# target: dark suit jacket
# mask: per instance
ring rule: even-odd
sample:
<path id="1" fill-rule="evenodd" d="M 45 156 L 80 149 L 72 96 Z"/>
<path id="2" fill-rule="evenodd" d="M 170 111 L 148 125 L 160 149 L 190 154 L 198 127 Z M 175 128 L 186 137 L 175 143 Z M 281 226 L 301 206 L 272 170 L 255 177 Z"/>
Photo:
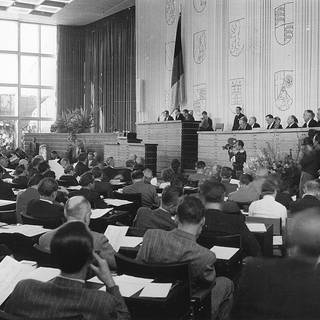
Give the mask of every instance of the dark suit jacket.
<path id="1" fill-rule="evenodd" d="M 288 129 L 295 128 L 299 128 L 298 124 L 295 122 L 290 126 L 289 125 L 285 128 Z"/>
<path id="2" fill-rule="evenodd" d="M 95 181 L 94 184 L 94 191 L 95 191 L 100 195 L 101 195 L 106 198 L 113 198 L 113 190 L 112 185 L 108 182 L 99 181 Z"/>
<path id="3" fill-rule="evenodd" d="M 305 319 L 314 320 L 319 318 L 320 310 L 320 305 L 317 298 L 320 293 L 320 277 L 319 270 L 315 269 L 315 264 L 295 258 L 269 259 L 254 258 L 247 261 L 244 267 L 240 281 L 239 290 L 234 306 L 232 319 L 255 320 L 264 319 L 280 320 L 285 319 Z"/>
<path id="4" fill-rule="evenodd" d="M 306 195 L 301 199 L 296 201 L 291 204 L 290 209 L 291 213 L 295 213 L 299 212 L 308 208 L 317 207 L 315 208 L 320 208 L 320 201 L 315 197 L 311 195 Z"/>
<path id="5" fill-rule="evenodd" d="M 118 170 L 114 168 L 109 166 L 104 168 L 103 167 L 104 175 L 104 179 L 105 177 L 104 181 L 109 182 L 109 180 L 113 179 L 117 174 Z"/>
<path id="6" fill-rule="evenodd" d="M 165 121 L 173 121 L 174 120 L 172 116 L 169 115 L 168 117 L 163 120 Z"/>
<path id="7" fill-rule="evenodd" d="M 309 127 L 307 128 L 314 127 L 318 127 L 319 125 L 317 121 L 313 119 L 311 119 L 307 127 L 307 123 L 303 123 L 305 124 L 301 127 L 304 128 Z"/>
<path id="8" fill-rule="evenodd" d="M 15 198 L 14 194 L 11 187 L 8 183 L 4 182 L 0 179 L 0 199 L 7 200 L 14 200 Z"/>
<path id="9" fill-rule="evenodd" d="M 245 223 L 242 215 L 238 215 L 225 213 L 219 210 L 211 209 L 207 209 L 205 213 L 205 226 L 203 229 L 204 233 L 206 231 L 215 233 L 218 235 L 224 235 L 240 234 L 241 238 L 244 256 L 257 256 L 261 254 L 261 249 L 254 235 L 250 232 Z"/>
<path id="10" fill-rule="evenodd" d="M 241 129 L 239 125 L 238 130 L 252 130 L 252 128 L 248 123 L 245 128 L 246 129 Z"/>
<path id="11" fill-rule="evenodd" d="M 239 122 L 240 118 L 241 118 L 245 115 L 241 113 L 239 115 L 235 115 L 234 119 L 233 128 L 232 126 L 232 131 L 237 130 L 238 130 L 239 126 Z"/>
<path id="12" fill-rule="evenodd" d="M 301 160 L 300 159 L 301 170 L 308 173 L 316 178 L 317 176 L 317 172 L 320 168 L 320 151 L 316 150 L 314 150 L 309 154 L 304 154 Z"/>
<path id="13" fill-rule="evenodd" d="M 177 227 L 175 222 L 172 218 L 171 214 L 168 212 L 160 208 L 153 210 L 150 209 L 150 208 L 142 207 L 138 209 L 137 214 L 135 220 L 135 227 L 136 227 L 142 230 L 153 229 L 171 230 Z"/>
<path id="14" fill-rule="evenodd" d="M 70 175 L 62 175 L 59 179 L 63 184 L 63 186 L 68 186 L 66 187 L 72 186 L 76 186 L 78 185 L 78 181 L 77 180 L 74 176 Z"/>
<path id="15" fill-rule="evenodd" d="M 45 221 L 46 220 L 56 219 L 58 220 L 63 218 L 64 217 L 63 206 L 54 203 L 52 204 L 49 203 L 40 199 L 39 200 L 33 199 L 28 203 L 27 208 L 27 213 L 28 215 Z"/>
<path id="16" fill-rule="evenodd" d="M 255 124 L 251 127 L 254 128 L 260 128 L 260 125 L 257 123 L 253 123 Z"/>
<path id="17" fill-rule="evenodd" d="M 107 205 L 101 198 L 99 194 L 95 191 L 83 188 L 79 189 L 81 190 L 76 190 L 69 193 L 69 198 L 73 197 L 74 196 L 83 196 L 90 202 L 92 209 L 102 208 L 106 208 L 107 206 Z"/>
<path id="18" fill-rule="evenodd" d="M 275 120 L 272 124 L 267 126 L 267 129 L 274 129 L 275 125 Z"/>
<path id="19" fill-rule="evenodd" d="M 109 320 L 131 319 L 127 308 L 117 286 L 101 291 L 86 288 L 84 283 L 59 277 L 58 277 L 46 283 L 34 280 L 24 280 L 19 282 L 5 304 L 5 311 L 9 313 L 23 318 L 36 319 L 65 318 L 79 315 L 83 315 L 83 319 L 92 320 L 111 319 Z"/>
<path id="20" fill-rule="evenodd" d="M 89 171 L 89 167 L 81 162 L 78 162 L 75 167 L 75 177 L 80 176 L 84 173 Z"/>
<path id="21" fill-rule="evenodd" d="M 176 116 L 175 119 L 176 120 L 184 121 L 185 119 L 182 113 L 180 113 L 179 116 Z"/>

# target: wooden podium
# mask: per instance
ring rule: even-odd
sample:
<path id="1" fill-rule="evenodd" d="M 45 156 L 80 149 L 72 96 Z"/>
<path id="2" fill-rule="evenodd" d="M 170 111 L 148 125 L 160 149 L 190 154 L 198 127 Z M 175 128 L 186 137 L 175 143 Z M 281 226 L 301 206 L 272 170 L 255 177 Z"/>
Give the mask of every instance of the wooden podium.
<path id="1" fill-rule="evenodd" d="M 172 160 L 177 159 L 181 162 L 182 170 L 194 169 L 194 165 L 198 158 L 198 137 L 197 133 L 199 125 L 199 122 L 165 121 L 167 122 L 137 123 L 136 125 L 138 138 L 143 140 L 144 143 L 151 144 L 158 144 L 157 154 L 158 152 L 157 161 L 157 170 L 159 174 L 164 169 L 169 167 Z"/>

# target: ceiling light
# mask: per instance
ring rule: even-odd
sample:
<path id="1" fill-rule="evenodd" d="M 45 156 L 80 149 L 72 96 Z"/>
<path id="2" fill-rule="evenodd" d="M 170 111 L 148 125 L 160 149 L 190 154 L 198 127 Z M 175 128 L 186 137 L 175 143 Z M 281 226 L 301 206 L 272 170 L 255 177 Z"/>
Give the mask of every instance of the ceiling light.
<path id="1" fill-rule="evenodd" d="M 29 14 L 34 15 L 36 15 L 50 17 L 54 14 L 52 13 L 41 11 L 34 10 Z"/>
<path id="2" fill-rule="evenodd" d="M 11 13 L 20 14 L 29 14 L 32 10 L 33 9 L 18 7 L 16 6 L 12 6 L 7 9 L 7 12 Z"/>
<path id="3" fill-rule="evenodd" d="M 37 6 L 36 9 L 38 11 L 42 11 L 52 13 L 56 13 L 62 9 L 61 7 L 54 7 L 46 5 L 39 5 L 41 6 Z"/>
<path id="4" fill-rule="evenodd" d="M 8 7 L 12 5 L 14 1 L 12 0 L 0 0 L 0 6 L 4 7 Z"/>
<path id="5" fill-rule="evenodd" d="M 42 0 L 19 0 L 20 3 L 24 3 L 34 5 L 39 5 L 44 1 Z"/>

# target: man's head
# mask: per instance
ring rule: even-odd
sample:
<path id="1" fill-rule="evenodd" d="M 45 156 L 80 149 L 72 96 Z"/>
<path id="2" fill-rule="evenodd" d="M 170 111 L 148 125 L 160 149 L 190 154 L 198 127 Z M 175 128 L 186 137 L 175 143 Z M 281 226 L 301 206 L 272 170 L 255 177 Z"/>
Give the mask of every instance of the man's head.
<path id="1" fill-rule="evenodd" d="M 248 121 L 246 116 L 244 116 L 239 119 L 239 124 L 240 126 L 244 126 L 245 127 L 246 126 Z"/>
<path id="2" fill-rule="evenodd" d="M 240 106 L 237 106 L 236 109 L 236 114 L 239 115 L 241 113 L 242 109 Z"/>
<path id="3" fill-rule="evenodd" d="M 69 165 L 70 167 L 70 163 L 69 159 L 65 158 L 62 158 L 60 162 L 60 164 L 65 170 Z"/>
<path id="4" fill-rule="evenodd" d="M 269 114 L 268 115 L 267 114 L 265 118 L 267 123 L 269 125 L 270 125 L 274 122 L 274 118 L 273 115 Z"/>
<path id="5" fill-rule="evenodd" d="M 208 117 L 208 115 L 206 111 L 203 111 L 202 114 L 203 119 L 207 119 Z"/>
<path id="6" fill-rule="evenodd" d="M 67 221 L 81 221 L 89 225 L 90 221 L 91 213 L 91 206 L 89 202 L 85 197 L 81 196 L 76 196 L 69 198 L 65 205 L 64 210 L 64 214 Z"/>
<path id="7" fill-rule="evenodd" d="M 28 188 L 31 187 L 38 187 L 38 186 L 40 182 L 43 178 L 40 174 L 36 174 L 32 176 L 28 181 Z"/>
<path id="8" fill-rule="evenodd" d="M 224 200 L 225 193 L 226 191 L 225 186 L 221 183 L 213 181 L 207 180 L 202 183 L 200 187 L 200 195 L 205 202 L 206 203 L 222 203 Z"/>
<path id="9" fill-rule="evenodd" d="M 181 113 L 179 108 L 175 108 L 174 113 L 176 114 L 174 115 L 179 115 Z"/>
<path id="10" fill-rule="evenodd" d="M 92 152 L 88 152 L 88 157 L 87 155 L 88 161 L 90 161 L 94 159 L 94 153 Z"/>
<path id="11" fill-rule="evenodd" d="M 26 171 L 24 165 L 18 165 L 15 170 L 14 173 L 15 176 L 19 176 L 24 175 Z"/>
<path id="12" fill-rule="evenodd" d="M 79 185 L 87 189 L 93 189 L 94 183 L 94 178 L 91 172 L 87 172 L 85 173 L 84 173 L 80 176 Z"/>
<path id="13" fill-rule="evenodd" d="M 59 158 L 57 151 L 52 151 L 50 155 L 51 159 L 54 160 L 55 160 Z"/>
<path id="14" fill-rule="evenodd" d="M 40 162 L 38 166 L 38 170 L 40 174 L 43 174 L 50 170 L 50 167 L 48 163 L 49 162 L 43 161 L 41 162 Z"/>
<path id="15" fill-rule="evenodd" d="M 94 179 L 98 179 L 102 178 L 102 171 L 99 166 L 94 166 L 96 167 L 93 167 L 91 171 L 94 178 Z"/>
<path id="16" fill-rule="evenodd" d="M 308 109 L 309 110 L 305 110 L 303 114 L 303 118 L 305 122 L 309 122 L 308 121 L 313 119 L 315 116 L 314 112 L 312 110 Z"/>
<path id="17" fill-rule="evenodd" d="M 38 165 L 43 161 L 44 161 L 43 157 L 39 156 L 37 156 L 33 158 L 31 163 L 33 168 L 38 169 Z"/>
<path id="18" fill-rule="evenodd" d="M 197 237 L 201 232 L 203 226 L 205 222 L 205 209 L 200 199 L 196 198 L 197 197 L 186 196 L 178 206 L 177 209 L 176 220 L 178 224 L 178 228 L 186 231 L 193 234 Z"/>
<path id="19" fill-rule="evenodd" d="M 183 111 L 182 112 L 184 117 L 188 117 L 189 113 L 188 109 L 183 109 Z"/>
<path id="20" fill-rule="evenodd" d="M 320 255 L 320 214 L 319 209 L 312 208 L 303 211 L 294 215 L 288 226 L 287 231 L 287 239 L 289 250 L 289 255 L 299 257 L 309 258 L 317 260 Z"/>
<path id="21" fill-rule="evenodd" d="M 64 173 L 68 175 L 74 175 L 75 173 L 75 168 L 71 165 L 67 166 L 64 170 Z"/>
<path id="22" fill-rule="evenodd" d="M 237 150 L 242 150 L 244 147 L 244 142 L 241 140 L 237 140 L 236 147 Z"/>
<path id="23" fill-rule="evenodd" d="M 228 167 L 222 167 L 220 174 L 221 179 L 224 180 L 230 181 L 232 176 L 232 169 Z"/>
<path id="24" fill-rule="evenodd" d="M 142 181 L 144 177 L 144 173 L 140 170 L 136 170 L 132 172 L 131 176 L 134 183 L 137 182 Z"/>
<path id="25" fill-rule="evenodd" d="M 183 188 L 176 186 L 168 186 L 163 189 L 161 203 L 162 208 L 170 212 L 172 214 L 170 215 L 175 215 L 176 211 L 180 198 L 183 194 Z"/>
<path id="26" fill-rule="evenodd" d="M 171 162 L 171 166 L 172 170 L 176 173 L 178 173 L 181 163 L 180 162 L 178 159 L 173 159 Z"/>
<path id="27" fill-rule="evenodd" d="M 153 173 L 151 169 L 147 168 L 143 170 L 144 180 L 146 183 L 150 183 L 152 178 L 153 178 Z"/>
<path id="28" fill-rule="evenodd" d="M 167 168 L 162 171 L 161 178 L 162 178 L 164 182 L 171 182 L 173 178 L 174 174 L 174 172 L 171 168 Z"/>
<path id="29" fill-rule="evenodd" d="M 78 161 L 84 163 L 82 164 L 87 164 L 87 154 L 83 152 L 79 154 Z"/>
<path id="30" fill-rule="evenodd" d="M 307 195 L 311 195 L 315 197 L 319 200 L 320 200 L 320 186 L 319 182 L 315 180 L 310 180 L 312 181 L 307 181 L 304 185 L 303 190 L 304 196 Z"/>
<path id="31" fill-rule="evenodd" d="M 255 124 L 257 120 L 255 116 L 253 116 L 249 118 L 249 125 L 251 125 L 251 126 Z"/>
<path id="32" fill-rule="evenodd" d="M 275 179 L 267 178 L 263 183 L 261 189 L 261 195 L 263 196 L 270 195 L 274 197 L 275 199 L 278 189 L 279 189 L 278 186 L 277 181 L 273 180 Z"/>
<path id="33" fill-rule="evenodd" d="M 276 116 L 274 119 L 276 124 L 279 125 L 280 125 L 281 121 L 280 117 Z"/>
<path id="34" fill-rule="evenodd" d="M 253 179 L 251 175 L 247 174 L 241 174 L 239 180 L 241 186 L 248 185 L 251 181 L 252 183 Z"/>
<path id="35" fill-rule="evenodd" d="M 290 115 L 287 120 L 287 124 L 290 125 L 294 123 L 298 123 L 298 119 L 293 115 Z"/>
<path id="36" fill-rule="evenodd" d="M 81 277 L 85 278 L 89 264 L 92 262 L 93 243 L 93 239 L 87 227 L 83 222 L 76 221 L 65 224 L 56 231 L 51 241 L 50 248 L 51 255 L 58 268 L 62 271 L 62 274 L 81 274 Z"/>
<path id="37" fill-rule="evenodd" d="M 168 117 L 169 115 L 169 111 L 167 110 L 166 109 L 163 113 L 164 117 Z"/>
<path id="38" fill-rule="evenodd" d="M 41 180 L 38 186 L 38 191 L 40 195 L 40 197 L 51 201 L 54 201 L 56 197 L 58 188 L 58 184 L 55 179 L 51 178 L 45 178 Z"/>
<path id="39" fill-rule="evenodd" d="M 195 167 L 195 168 L 198 174 L 199 173 L 203 173 L 206 166 L 205 162 L 203 161 L 197 161 Z"/>

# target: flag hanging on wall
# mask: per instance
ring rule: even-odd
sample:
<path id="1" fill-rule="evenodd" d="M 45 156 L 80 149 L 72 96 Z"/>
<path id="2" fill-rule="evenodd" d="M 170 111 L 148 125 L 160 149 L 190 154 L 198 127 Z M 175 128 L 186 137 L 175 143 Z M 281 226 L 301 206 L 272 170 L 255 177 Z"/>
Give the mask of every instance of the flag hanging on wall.
<path id="1" fill-rule="evenodd" d="M 185 102 L 185 84 L 184 73 L 183 56 L 181 38 L 181 14 L 180 12 L 177 28 L 176 39 L 175 43 L 174 56 L 172 74 L 171 82 L 172 100 L 172 110 L 177 107 L 182 106 Z"/>

